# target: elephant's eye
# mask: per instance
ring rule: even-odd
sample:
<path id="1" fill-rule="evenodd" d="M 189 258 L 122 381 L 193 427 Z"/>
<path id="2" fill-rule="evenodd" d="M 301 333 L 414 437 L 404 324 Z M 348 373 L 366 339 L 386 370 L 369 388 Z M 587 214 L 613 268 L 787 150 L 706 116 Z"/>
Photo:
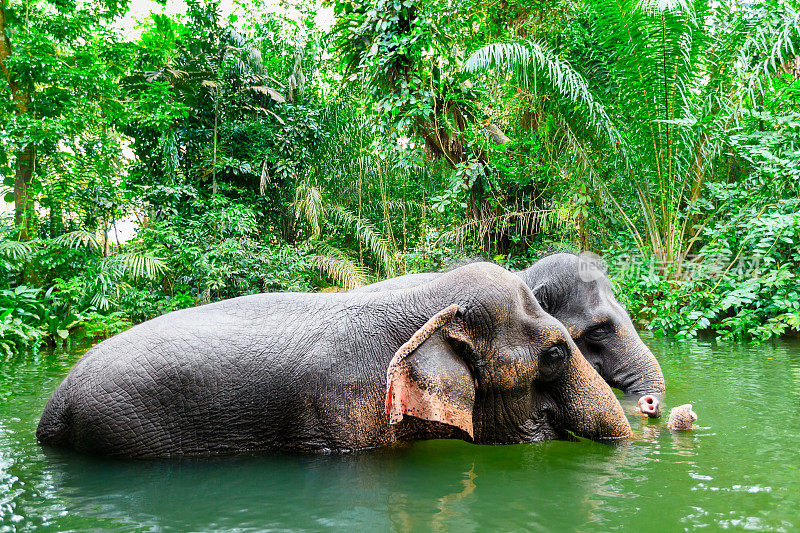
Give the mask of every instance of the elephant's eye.
<path id="1" fill-rule="evenodd" d="M 558 375 L 563 367 L 569 356 L 569 350 L 565 343 L 560 342 L 547 348 L 540 354 L 539 375 L 541 379 L 552 379 Z"/>
<path id="2" fill-rule="evenodd" d="M 599 325 L 594 327 L 586 331 L 583 336 L 586 340 L 591 341 L 601 341 L 608 337 L 612 333 L 613 329 L 613 325 L 606 323 Z"/>

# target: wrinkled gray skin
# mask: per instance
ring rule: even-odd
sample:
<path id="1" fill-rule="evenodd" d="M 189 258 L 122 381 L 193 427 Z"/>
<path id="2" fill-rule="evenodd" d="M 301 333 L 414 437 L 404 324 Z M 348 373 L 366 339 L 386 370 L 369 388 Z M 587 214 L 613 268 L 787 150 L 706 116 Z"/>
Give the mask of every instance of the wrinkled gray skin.
<path id="1" fill-rule="evenodd" d="M 513 443 L 569 437 L 568 431 L 593 439 L 628 437 L 631 428 L 610 388 L 581 355 L 562 325 L 543 311 L 526 285 L 499 266 L 476 262 L 412 288 L 369 294 L 324 294 L 278 293 L 246 296 L 168 314 L 139 325 L 95 346 L 77 363 L 47 403 L 36 434 L 41 444 L 73 448 L 88 453 L 133 457 L 218 454 L 268 450 L 343 451 L 389 445 L 402 441 L 431 438 L 461 438 L 479 443 Z M 424 340 L 404 361 L 408 374 L 418 387 L 470 418 L 474 428 L 474 440 L 453 425 L 407 416 L 394 426 L 387 422 L 387 369 L 396 351 L 411 338 Z M 445 308 L 456 310 L 449 321 L 430 326 Z"/>
<path id="2" fill-rule="evenodd" d="M 515 273 L 533 290 L 544 310 L 564 324 L 583 355 L 611 386 L 621 389 L 626 395 L 633 396 L 649 394 L 660 396 L 665 393 L 665 384 L 660 366 L 652 353 L 638 335 L 628 314 L 615 298 L 609 279 L 600 269 L 596 271 L 599 277 L 594 281 L 583 281 L 579 273 L 579 268 L 585 268 L 587 259 L 568 253 L 556 253 L 539 260 L 527 269 Z M 359 288 L 349 292 L 372 292 L 413 286 L 437 278 L 442 273 L 424 273 L 401 276 Z"/>

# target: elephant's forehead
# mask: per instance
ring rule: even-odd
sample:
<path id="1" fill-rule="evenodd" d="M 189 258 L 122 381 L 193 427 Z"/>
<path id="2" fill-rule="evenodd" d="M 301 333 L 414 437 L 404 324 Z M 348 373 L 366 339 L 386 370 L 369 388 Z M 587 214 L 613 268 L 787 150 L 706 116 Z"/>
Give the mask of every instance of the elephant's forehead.
<path id="1" fill-rule="evenodd" d="M 572 286 L 563 288 L 561 307 L 564 312 L 572 314 L 579 314 L 599 309 L 604 309 L 615 312 L 619 305 L 610 286 L 606 284 L 600 284 L 596 282 L 587 283 L 580 281 L 576 281 Z"/>
<path id="2" fill-rule="evenodd" d="M 618 327 L 622 321 L 615 310 L 609 306 L 603 305 L 600 305 L 589 308 L 582 308 L 568 316 L 559 316 L 559 318 L 565 325 L 568 331 L 573 338 L 577 338 L 587 329 L 597 325 L 604 324 L 612 325 Z"/>
<path id="3" fill-rule="evenodd" d="M 544 344 L 549 343 L 555 343 L 564 340 L 565 336 L 560 326 L 554 323 L 550 324 L 544 324 L 539 330 L 538 341 Z"/>

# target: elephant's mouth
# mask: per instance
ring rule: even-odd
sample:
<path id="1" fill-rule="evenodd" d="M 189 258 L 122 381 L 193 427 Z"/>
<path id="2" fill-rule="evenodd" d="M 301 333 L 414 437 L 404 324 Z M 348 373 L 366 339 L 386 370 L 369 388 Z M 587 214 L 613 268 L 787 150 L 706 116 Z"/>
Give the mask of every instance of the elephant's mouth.
<path id="1" fill-rule="evenodd" d="M 575 441 L 576 437 L 567 430 L 560 427 L 555 418 L 546 408 L 537 413 L 523 425 L 523 431 L 525 435 L 525 440 L 529 442 L 538 442 L 550 440 Z"/>
<path id="2" fill-rule="evenodd" d="M 563 415 L 556 406 L 557 405 L 550 399 L 544 401 L 540 407 L 534 411 L 531 419 L 526 422 L 526 426 L 533 436 L 532 441 L 558 440 L 562 441 L 575 442 L 579 441 L 583 438 L 590 438 L 583 435 L 569 424 L 565 424 L 565 420 Z"/>

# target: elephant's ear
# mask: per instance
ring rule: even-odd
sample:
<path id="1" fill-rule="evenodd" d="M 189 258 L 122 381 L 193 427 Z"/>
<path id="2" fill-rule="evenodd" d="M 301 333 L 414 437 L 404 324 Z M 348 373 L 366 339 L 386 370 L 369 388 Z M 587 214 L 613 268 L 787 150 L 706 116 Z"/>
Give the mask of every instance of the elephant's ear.
<path id="1" fill-rule="evenodd" d="M 398 424 L 406 414 L 427 420 L 440 422 L 458 427 L 473 437 L 473 410 L 475 398 L 474 378 L 466 364 L 457 351 L 458 347 L 468 343 L 463 334 L 452 322 L 460 313 L 458 305 L 451 305 L 428 320 L 396 353 L 389 365 L 387 372 L 386 412 L 390 424 Z"/>
<path id="2" fill-rule="evenodd" d="M 546 287 L 544 283 L 540 283 L 530 290 L 533 294 L 537 301 L 545 312 L 550 312 L 552 306 L 547 293 Z"/>

